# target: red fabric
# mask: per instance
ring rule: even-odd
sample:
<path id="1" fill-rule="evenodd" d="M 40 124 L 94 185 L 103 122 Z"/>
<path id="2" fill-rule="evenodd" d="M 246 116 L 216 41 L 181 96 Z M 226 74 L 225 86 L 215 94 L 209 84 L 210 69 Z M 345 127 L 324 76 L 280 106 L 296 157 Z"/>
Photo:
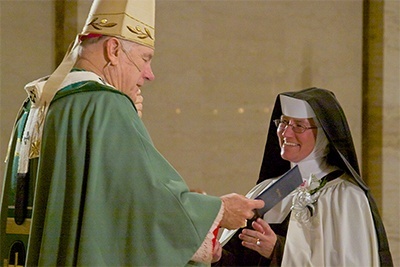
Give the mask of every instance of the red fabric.
<path id="1" fill-rule="evenodd" d="M 214 228 L 213 235 L 214 233 L 214 238 L 212 240 L 213 250 L 215 247 L 215 245 L 217 241 L 218 231 L 219 233 L 219 228 L 218 226 L 215 230 Z"/>
<path id="2" fill-rule="evenodd" d="M 85 35 L 80 35 L 80 38 L 79 36 L 80 41 L 82 41 L 86 39 L 100 37 L 102 36 L 102 34 L 96 33 L 89 33 Z"/>

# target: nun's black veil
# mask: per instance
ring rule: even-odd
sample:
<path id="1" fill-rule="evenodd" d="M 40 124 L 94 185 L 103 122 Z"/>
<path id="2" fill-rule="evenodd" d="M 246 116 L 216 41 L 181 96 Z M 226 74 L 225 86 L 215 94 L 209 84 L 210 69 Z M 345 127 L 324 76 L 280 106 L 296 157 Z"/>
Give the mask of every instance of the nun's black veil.
<path id="1" fill-rule="evenodd" d="M 355 150 L 350 130 L 344 113 L 334 94 L 330 91 L 318 88 L 309 88 L 301 91 L 291 92 L 286 92 L 281 94 L 306 101 L 311 107 L 316 115 L 318 120 L 328 139 L 330 144 L 330 151 L 327 157 L 328 163 L 332 165 L 337 166 L 348 173 L 354 180 L 365 192 L 368 198 L 373 216 L 378 237 L 379 253 L 381 266 L 393 266 L 392 260 L 384 227 L 375 202 L 365 182 L 361 179 L 359 167 Z M 258 182 L 259 183 L 266 179 L 276 177 L 281 175 L 290 169 L 290 162 L 281 158 L 279 142 L 276 132 L 276 127 L 272 120 L 279 119 L 282 114 L 280 99 L 279 94 L 276 99 L 274 108 L 271 116 L 265 149 Z"/>

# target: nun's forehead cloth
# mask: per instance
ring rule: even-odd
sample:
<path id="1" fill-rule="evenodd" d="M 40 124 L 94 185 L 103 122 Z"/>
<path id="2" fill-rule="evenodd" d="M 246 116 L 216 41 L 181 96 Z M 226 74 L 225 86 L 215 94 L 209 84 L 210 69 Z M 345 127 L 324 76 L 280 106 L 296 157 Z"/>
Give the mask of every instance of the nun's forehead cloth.
<path id="1" fill-rule="evenodd" d="M 279 95 L 281 104 L 282 114 L 283 115 L 290 117 L 302 119 L 311 118 L 315 118 L 316 116 L 312 108 L 306 101 L 299 99 L 294 98 L 284 95 Z"/>

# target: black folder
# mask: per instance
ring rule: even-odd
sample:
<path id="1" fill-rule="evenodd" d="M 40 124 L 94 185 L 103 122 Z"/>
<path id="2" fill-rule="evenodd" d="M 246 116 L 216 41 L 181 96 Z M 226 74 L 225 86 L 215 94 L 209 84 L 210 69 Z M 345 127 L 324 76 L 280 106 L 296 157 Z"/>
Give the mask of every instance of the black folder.
<path id="1" fill-rule="evenodd" d="M 262 199 L 265 203 L 264 207 L 255 211 L 255 218 L 261 217 L 267 212 L 271 209 L 300 185 L 301 185 L 303 181 L 298 167 L 297 165 L 288 171 L 283 175 L 273 184 L 254 199 Z"/>

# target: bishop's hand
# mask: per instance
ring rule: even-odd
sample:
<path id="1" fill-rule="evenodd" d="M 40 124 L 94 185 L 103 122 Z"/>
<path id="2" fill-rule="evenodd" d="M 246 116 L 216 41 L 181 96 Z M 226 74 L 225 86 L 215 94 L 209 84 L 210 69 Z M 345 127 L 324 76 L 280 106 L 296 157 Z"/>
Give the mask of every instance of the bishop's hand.
<path id="1" fill-rule="evenodd" d="M 225 195 L 221 197 L 224 205 L 224 212 L 223 217 L 221 221 L 220 226 L 231 230 L 240 228 L 246 226 L 247 220 L 253 218 L 254 214 L 253 210 L 262 208 L 264 206 L 264 202 L 261 200 L 252 200 L 245 197 L 241 195 L 234 193 L 230 193 L 232 194 Z"/>

